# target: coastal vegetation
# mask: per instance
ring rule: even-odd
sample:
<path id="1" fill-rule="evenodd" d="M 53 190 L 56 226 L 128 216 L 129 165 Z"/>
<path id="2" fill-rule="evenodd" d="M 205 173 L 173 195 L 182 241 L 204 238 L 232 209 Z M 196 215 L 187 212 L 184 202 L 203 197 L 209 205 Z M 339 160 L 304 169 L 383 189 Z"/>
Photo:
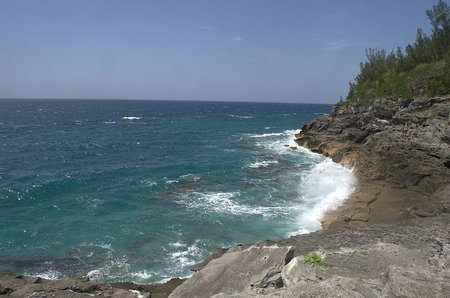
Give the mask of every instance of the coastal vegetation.
<path id="1" fill-rule="evenodd" d="M 360 63 L 360 72 L 350 84 L 347 101 L 368 104 L 378 97 L 387 97 L 406 98 L 414 96 L 434 96 L 450 93 L 450 12 L 448 4 L 444 0 L 440 0 L 426 12 L 432 26 L 431 35 L 424 34 L 422 28 L 418 28 L 415 42 L 407 45 L 404 50 L 400 47 L 388 54 L 386 50 L 380 50 L 372 48 L 366 49 L 366 61 Z"/>
<path id="2" fill-rule="evenodd" d="M 309 252 L 304 258 L 305 263 L 315 266 L 320 266 L 324 267 L 327 266 L 327 262 L 325 260 L 321 255 L 316 252 Z"/>

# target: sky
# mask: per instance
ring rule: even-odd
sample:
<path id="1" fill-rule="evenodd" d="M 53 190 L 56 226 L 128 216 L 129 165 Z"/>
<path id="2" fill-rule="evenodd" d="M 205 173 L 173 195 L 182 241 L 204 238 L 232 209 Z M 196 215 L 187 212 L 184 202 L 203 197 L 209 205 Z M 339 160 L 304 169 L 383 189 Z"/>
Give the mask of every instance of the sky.
<path id="1" fill-rule="evenodd" d="M 365 49 L 369 47 L 390 50 L 414 42 L 418 26 L 429 34 L 430 27 L 425 11 L 436 4 L 436 0 L 206 0 L 0 0 L 0 98 L 154 99 L 163 100 L 205 100 L 321 103 L 334 103 L 347 95 L 349 82 L 353 80 L 359 71 L 359 63 L 365 59 Z"/>

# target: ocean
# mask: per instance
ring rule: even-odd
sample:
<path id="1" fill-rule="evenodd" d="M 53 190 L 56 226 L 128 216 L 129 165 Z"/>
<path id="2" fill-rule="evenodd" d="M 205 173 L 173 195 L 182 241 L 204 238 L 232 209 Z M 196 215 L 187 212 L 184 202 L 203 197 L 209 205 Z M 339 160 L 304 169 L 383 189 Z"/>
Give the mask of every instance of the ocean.
<path id="1" fill-rule="evenodd" d="M 191 274 L 190 267 L 205 258 L 216 248 L 268 239 L 275 240 L 320 229 L 320 220 L 325 210 L 335 207 L 352 192 L 355 183 L 351 171 L 320 155 L 301 148 L 294 150 L 285 146 L 293 143 L 295 132 L 303 123 L 331 110 L 331 105 L 271 103 L 194 102 L 174 101 L 100 100 L 4 100 L 0 101 L 0 271 L 51 278 L 87 276 L 96 281 L 129 281 L 139 283 L 163 282 L 173 277 L 186 277 Z"/>

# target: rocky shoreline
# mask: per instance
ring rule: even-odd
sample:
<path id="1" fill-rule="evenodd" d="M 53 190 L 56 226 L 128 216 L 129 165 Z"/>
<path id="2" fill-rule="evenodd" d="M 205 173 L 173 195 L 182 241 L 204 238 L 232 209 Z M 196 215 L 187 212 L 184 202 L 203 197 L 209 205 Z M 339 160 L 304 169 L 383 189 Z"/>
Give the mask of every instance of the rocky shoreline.
<path id="1" fill-rule="evenodd" d="M 376 99 L 372 105 L 364 106 L 353 103 L 337 105 L 330 115 L 324 115 L 304 126 L 301 133 L 297 135 L 297 143 L 314 151 L 329 156 L 336 162 L 354 167 L 354 172 L 359 180 L 359 187 L 341 208 L 328 214 L 324 221 L 324 226 L 356 226 L 371 223 L 381 223 L 386 224 L 399 222 L 417 217 L 428 217 L 435 216 L 447 211 L 450 206 L 450 124 L 449 120 L 450 96 L 410 100 Z"/>
<path id="2" fill-rule="evenodd" d="M 381 98 L 368 105 L 346 102 L 336 105 L 330 115 L 324 115 L 304 125 L 295 140 L 299 145 L 330 157 L 337 162 L 352 168 L 359 181 L 357 189 L 341 207 L 328 213 L 323 220 L 324 230 L 275 242 L 260 242 L 250 246 L 232 247 L 222 255 L 221 251 L 216 252 L 216 258 L 199 267 L 200 271 L 172 292 L 171 297 L 394 297 L 446 297 L 450 289 L 450 96 L 420 98 L 408 100 Z M 313 251 L 326 262 L 327 266 L 309 265 L 305 257 Z"/>
<path id="3" fill-rule="evenodd" d="M 357 189 L 341 207 L 327 214 L 323 221 L 324 230 L 279 241 L 263 241 L 250 245 L 240 245 L 216 251 L 206 260 L 193 268 L 198 272 L 186 281 L 175 279 L 163 285 L 99 284 L 83 279 L 65 279 L 53 281 L 4 273 L 0 275 L 0 296 L 29 297 L 168 297 L 253 297 L 257 296 L 280 297 L 314 297 L 318 296 L 371 297 L 443 297 L 450 292 L 450 96 L 419 98 L 408 100 L 381 98 L 368 105 L 346 102 L 336 105 L 330 115 L 324 115 L 304 125 L 296 140 L 299 145 L 331 157 L 334 161 L 353 168 L 359 181 Z M 305 256 L 314 251 L 322 262 L 317 264 L 305 262 Z"/>

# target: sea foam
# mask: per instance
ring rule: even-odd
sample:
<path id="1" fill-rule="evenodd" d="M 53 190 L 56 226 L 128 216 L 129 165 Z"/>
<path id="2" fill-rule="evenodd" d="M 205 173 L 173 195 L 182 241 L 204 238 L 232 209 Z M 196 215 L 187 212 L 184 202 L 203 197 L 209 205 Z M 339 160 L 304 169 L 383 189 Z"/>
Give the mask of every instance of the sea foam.
<path id="1" fill-rule="evenodd" d="M 230 114 L 226 116 L 234 118 L 248 119 L 252 119 L 254 117 L 250 115 L 240 115 Z"/>
<path id="2" fill-rule="evenodd" d="M 267 218 L 276 216 L 289 214 L 293 208 L 298 208 L 295 206 L 257 206 L 244 204 L 239 202 L 240 192 L 211 192 L 205 193 L 191 192 L 183 196 L 181 200 L 176 201 L 177 203 L 185 206 L 190 209 L 195 209 L 201 212 L 210 214 L 213 213 L 217 214 L 239 216 L 255 215 Z"/>
<path id="3" fill-rule="evenodd" d="M 254 138 L 263 138 L 267 137 L 280 136 L 284 135 L 284 133 L 265 133 L 263 134 L 250 134 L 247 136 Z"/>
<path id="4" fill-rule="evenodd" d="M 125 116 L 121 118 L 123 119 L 121 120 L 138 120 L 142 118 L 143 117 L 131 116 Z"/>
<path id="5" fill-rule="evenodd" d="M 305 172 L 299 185 L 299 191 L 301 194 L 301 210 L 297 220 L 298 227 L 297 234 L 307 233 L 321 228 L 321 221 L 326 212 L 335 209 L 341 205 L 344 200 L 346 200 L 355 189 L 356 185 L 356 179 L 350 170 L 334 162 L 328 158 L 314 166 L 311 170 Z"/>
<path id="6" fill-rule="evenodd" d="M 45 272 L 35 273 L 37 274 L 32 274 L 32 276 L 41 278 L 49 280 L 54 280 L 62 278 L 62 274 L 58 271 L 54 270 L 49 270 Z"/>
<path id="7" fill-rule="evenodd" d="M 300 175 L 300 180 L 297 187 L 298 199 L 297 203 L 290 206 L 291 211 L 295 209 L 296 217 L 296 227 L 297 231 L 290 234 L 298 234 L 307 233 L 321 229 L 321 221 L 327 211 L 333 210 L 340 206 L 344 200 L 346 200 L 354 190 L 356 186 L 356 179 L 350 170 L 317 153 L 315 153 L 303 147 L 298 147 L 295 141 L 295 134 L 299 134 L 300 130 L 286 130 L 281 133 L 277 133 L 254 135 L 247 135 L 250 137 L 256 137 L 256 145 L 266 150 L 279 156 L 287 155 L 299 157 L 302 163 L 315 164 L 310 170 L 307 170 Z M 248 166 L 257 168 L 276 164 L 264 162 L 256 162 Z M 286 149 L 286 145 L 292 148 L 296 148 L 297 150 Z"/>
<path id="8" fill-rule="evenodd" d="M 255 169 L 258 168 L 263 168 L 268 167 L 272 165 L 275 165 L 279 163 L 277 160 L 265 160 L 261 161 L 258 161 L 250 164 L 246 167 Z"/>

